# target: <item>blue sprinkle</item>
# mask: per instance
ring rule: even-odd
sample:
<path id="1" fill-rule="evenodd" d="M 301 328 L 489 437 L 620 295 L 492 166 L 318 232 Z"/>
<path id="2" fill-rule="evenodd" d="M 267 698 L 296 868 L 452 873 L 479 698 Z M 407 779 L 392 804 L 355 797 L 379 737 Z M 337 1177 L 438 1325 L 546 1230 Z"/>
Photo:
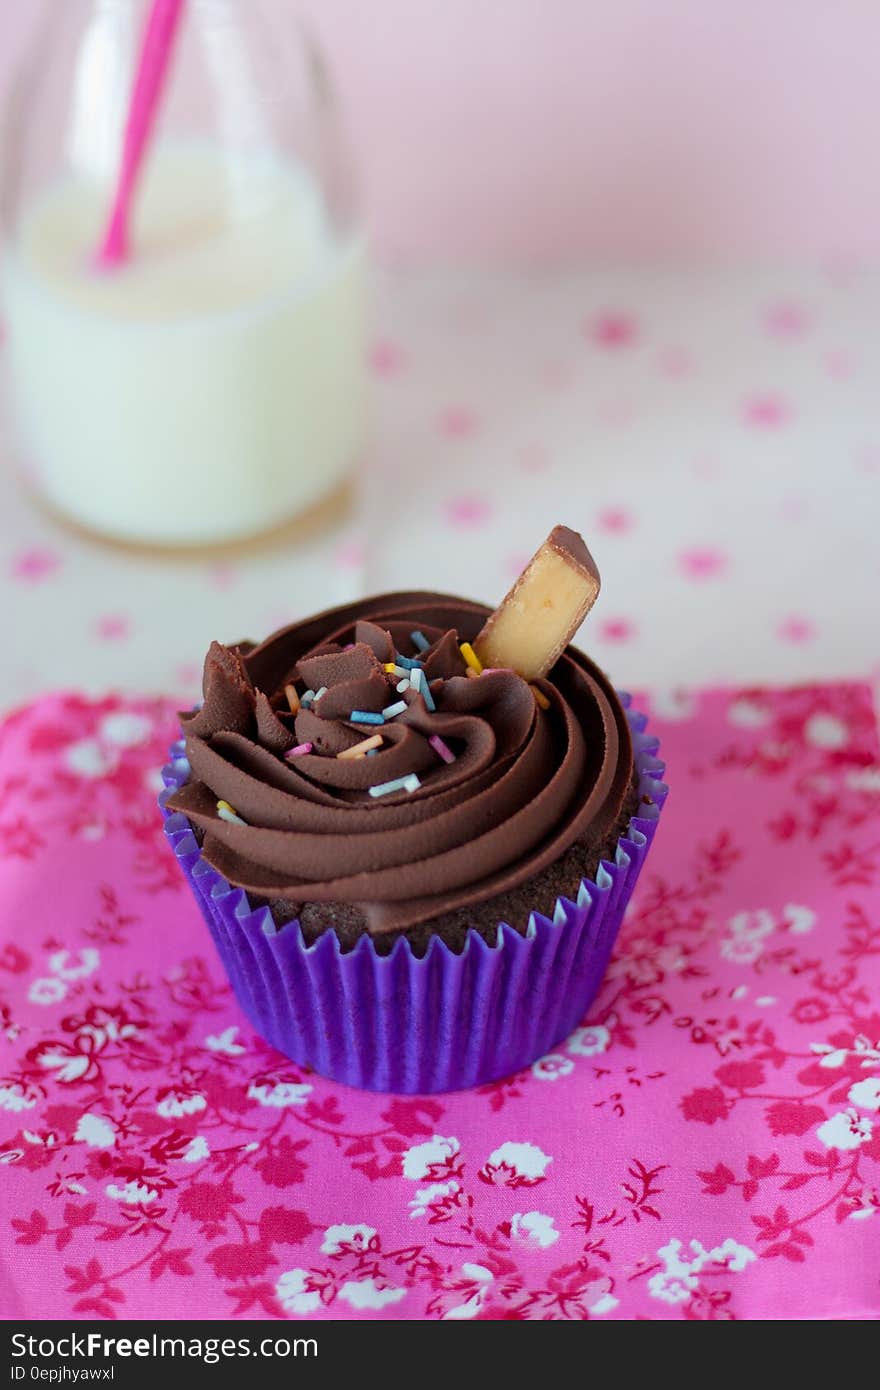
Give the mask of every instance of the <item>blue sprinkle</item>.
<path id="1" fill-rule="evenodd" d="M 395 663 L 406 670 L 421 669 L 420 663 L 418 659 L 412 659 L 398 654 L 395 658 Z"/>
<path id="2" fill-rule="evenodd" d="M 423 670 L 413 671 L 412 685 L 414 689 L 423 696 L 426 707 L 429 712 L 436 712 L 436 705 L 430 690 L 428 682 Z"/>
<path id="3" fill-rule="evenodd" d="M 418 650 L 423 653 L 428 650 L 431 644 L 425 636 L 420 630 L 416 630 L 410 633 L 411 640 Z"/>
<path id="4" fill-rule="evenodd" d="M 315 698 L 315 693 L 314 689 L 309 689 L 302 695 L 300 702 L 301 707 L 308 709 Z"/>
<path id="5" fill-rule="evenodd" d="M 375 713 L 358 710 L 352 710 L 349 718 L 350 722 L 354 723 L 376 725 L 380 725 L 384 723 L 384 716 L 380 713 Z"/>
<path id="6" fill-rule="evenodd" d="M 376 747 L 368 750 L 366 754 L 367 757 L 372 757 L 377 756 L 379 751 Z"/>
<path id="7" fill-rule="evenodd" d="M 371 796 L 377 798 L 401 790 L 411 792 L 418 789 L 420 782 L 416 774 L 410 774 L 387 782 L 373 786 L 368 789 Z"/>

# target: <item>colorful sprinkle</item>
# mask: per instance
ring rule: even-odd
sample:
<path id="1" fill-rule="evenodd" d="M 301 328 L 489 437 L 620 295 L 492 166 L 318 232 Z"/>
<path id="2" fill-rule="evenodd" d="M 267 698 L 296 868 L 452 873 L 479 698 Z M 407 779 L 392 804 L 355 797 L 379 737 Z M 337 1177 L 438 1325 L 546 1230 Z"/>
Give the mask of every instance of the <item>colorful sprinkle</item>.
<path id="1" fill-rule="evenodd" d="M 413 688 L 417 690 L 422 696 L 429 712 L 436 712 L 436 705 L 430 690 L 427 678 L 421 669 L 413 673 Z"/>
<path id="2" fill-rule="evenodd" d="M 382 715 L 387 720 L 391 719 L 407 710 L 407 705 L 405 701 L 401 700 L 390 705 L 382 710 Z"/>
<path id="3" fill-rule="evenodd" d="M 479 677 L 478 673 L 472 668 L 468 668 L 466 672 L 467 679 L 478 679 Z"/>
<path id="4" fill-rule="evenodd" d="M 420 670 L 420 663 L 418 659 L 405 657 L 398 654 L 396 658 L 397 665 L 407 671 L 418 668 Z"/>
<path id="5" fill-rule="evenodd" d="M 473 649 L 470 643 L 464 642 L 460 644 L 460 652 L 467 665 L 470 669 L 474 670 L 477 675 L 481 674 L 483 670 L 482 664 Z"/>
<path id="6" fill-rule="evenodd" d="M 377 749 L 374 748 L 367 751 L 366 757 L 375 757 L 378 753 Z"/>
<path id="7" fill-rule="evenodd" d="M 396 691 L 399 693 L 403 693 L 411 688 L 411 682 L 407 679 L 401 679 L 396 686 Z"/>
<path id="8" fill-rule="evenodd" d="M 217 814 L 219 818 L 227 822 L 244 826 L 248 823 L 242 818 L 238 814 L 233 806 L 225 800 L 217 800 Z"/>
<path id="9" fill-rule="evenodd" d="M 369 788 L 369 793 L 372 797 L 377 798 L 401 790 L 412 792 L 418 789 L 421 784 L 417 775 L 413 773 Z"/>
<path id="10" fill-rule="evenodd" d="M 317 690 L 314 696 L 314 701 L 317 702 L 327 691 L 328 687 L 324 686 Z"/>
<path id="11" fill-rule="evenodd" d="M 424 634 L 419 630 L 414 630 L 410 635 L 412 643 L 419 651 L 423 653 L 428 650 L 431 644 Z"/>
<path id="12" fill-rule="evenodd" d="M 382 714 L 359 710 L 352 710 L 349 716 L 349 721 L 353 723 L 370 724 L 380 724 L 384 723 L 384 718 Z"/>
<path id="13" fill-rule="evenodd" d="M 534 685 L 529 685 L 537 704 L 543 710 L 548 710 L 550 707 L 550 701 L 538 687 Z"/>
<path id="14" fill-rule="evenodd" d="M 310 742 L 304 742 L 289 750 L 284 756 L 286 760 L 313 752 L 313 744 Z"/>
<path id="15" fill-rule="evenodd" d="M 382 735 L 376 734 L 361 741 L 336 755 L 339 760 L 355 759 L 364 756 L 369 752 L 378 750 L 382 743 Z"/>
<path id="16" fill-rule="evenodd" d="M 455 761 L 455 755 L 442 738 L 437 735 L 431 735 L 428 740 L 429 745 L 433 748 L 445 763 L 451 763 Z"/>
<path id="17" fill-rule="evenodd" d="M 291 684 L 284 686 L 284 692 L 287 699 L 290 710 L 294 715 L 299 711 L 300 705 L 300 699 L 295 687 Z"/>
<path id="18" fill-rule="evenodd" d="M 311 704 L 315 697 L 315 690 L 310 688 L 301 696 L 301 707 L 307 709 L 311 706 Z"/>
<path id="19" fill-rule="evenodd" d="M 398 671 L 394 662 L 383 663 L 383 669 L 386 673 L 390 674 L 394 674 Z"/>

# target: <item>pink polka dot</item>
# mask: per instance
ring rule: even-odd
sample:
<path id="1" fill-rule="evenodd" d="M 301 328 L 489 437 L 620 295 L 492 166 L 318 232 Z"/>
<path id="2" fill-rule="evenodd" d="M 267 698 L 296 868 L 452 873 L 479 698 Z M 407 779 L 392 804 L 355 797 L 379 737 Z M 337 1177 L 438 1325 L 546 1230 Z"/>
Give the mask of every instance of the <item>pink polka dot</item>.
<path id="1" fill-rule="evenodd" d="M 591 341 L 604 350 L 614 350 L 631 347 L 636 343 L 638 336 L 638 328 L 635 318 L 628 313 L 616 311 L 608 311 L 597 315 L 586 324 L 585 329 L 586 335 Z"/>
<path id="2" fill-rule="evenodd" d="M 824 369 L 831 380 L 848 380 L 855 374 L 856 364 L 855 358 L 852 353 L 844 349 L 826 351 L 822 358 Z"/>
<path id="3" fill-rule="evenodd" d="M 369 366 L 375 375 L 381 377 L 390 377 L 398 373 L 404 365 L 404 355 L 399 346 L 391 340 L 384 339 L 376 341 L 372 346 L 368 356 Z"/>
<path id="4" fill-rule="evenodd" d="M 764 311 L 763 320 L 767 333 L 775 337 L 789 339 L 802 337 L 807 330 L 809 321 L 805 310 L 795 303 L 782 301 L 771 305 Z"/>
<path id="5" fill-rule="evenodd" d="M 361 539 L 351 538 L 339 543 L 334 552 L 334 562 L 340 568 L 346 570 L 356 570 L 362 567 L 366 561 L 366 546 Z"/>
<path id="6" fill-rule="evenodd" d="M 621 507 L 611 507 L 599 512 L 596 518 L 596 527 L 605 534 L 623 534 L 632 529 L 634 522 L 633 515 Z"/>
<path id="7" fill-rule="evenodd" d="M 454 406 L 448 408 L 441 413 L 438 423 L 439 431 L 442 437 L 452 440 L 463 439 L 471 436 L 475 433 L 477 426 L 477 419 L 475 413 L 467 406 Z"/>
<path id="8" fill-rule="evenodd" d="M 465 494 L 450 500 L 445 507 L 446 519 L 449 525 L 458 528 L 477 528 L 485 524 L 490 518 L 492 509 L 487 500 L 479 495 Z"/>
<path id="9" fill-rule="evenodd" d="M 750 427 L 771 429 L 777 428 L 785 424 L 790 418 L 791 413 L 788 405 L 784 399 L 776 395 L 768 393 L 751 396 L 744 404 L 742 410 L 744 420 Z"/>
<path id="10" fill-rule="evenodd" d="M 657 368 L 665 376 L 672 379 L 678 379 L 690 374 L 694 367 L 694 360 L 692 355 L 687 349 L 677 346 L 670 346 L 661 350 L 657 358 Z"/>
<path id="11" fill-rule="evenodd" d="M 530 444 L 521 449 L 518 456 L 520 465 L 523 471 L 529 474 L 538 474 L 546 472 L 549 466 L 549 459 L 547 450 L 541 444 Z"/>
<path id="12" fill-rule="evenodd" d="M 12 560 L 10 571 L 13 578 L 24 583 L 38 583 L 60 569 L 61 559 L 57 552 L 45 547 L 34 547 L 18 553 Z"/>
<path id="13" fill-rule="evenodd" d="M 815 625 L 810 618 L 798 615 L 791 615 L 778 624 L 776 631 L 778 637 L 781 641 L 793 644 L 802 644 L 812 641 L 816 635 Z"/>
<path id="14" fill-rule="evenodd" d="M 211 585 L 221 591 L 230 588 L 235 582 L 237 578 L 237 569 L 228 562 L 219 562 L 210 566 L 208 570 L 208 578 Z"/>
<path id="15" fill-rule="evenodd" d="M 107 614 L 98 619 L 95 630 L 100 641 L 124 641 L 130 634 L 130 626 L 129 619 L 123 614 Z"/>
<path id="16" fill-rule="evenodd" d="M 574 364 L 568 361 L 554 360 L 544 364 L 539 373 L 539 380 L 541 384 L 552 390 L 563 390 L 570 387 L 574 383 L 577 374 Z"/>
<path id="17" fill-rule="evenodd" d="M 597 635 L 600 640 L 612 643 L 623 643 L 633 639 L 636 631 L 635 624 L 626 618 L 620 617 L 604 618 L 598 625 Z"/>
<path id="18" fill-rule="evenodd" d="M 678 556 L 678 567 L 688 579 L 699 582 L 716 577 L 724 571 L 727 565 L 727 557 L 721 550 L 711 547 L 695 547 L 680 552 Z"/>

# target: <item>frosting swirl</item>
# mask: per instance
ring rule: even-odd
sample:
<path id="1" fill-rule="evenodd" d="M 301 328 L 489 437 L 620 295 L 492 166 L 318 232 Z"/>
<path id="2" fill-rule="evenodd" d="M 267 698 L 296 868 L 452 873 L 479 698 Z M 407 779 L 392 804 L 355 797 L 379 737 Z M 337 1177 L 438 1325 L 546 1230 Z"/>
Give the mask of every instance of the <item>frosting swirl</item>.
<path id="1" fill-rule="evenodd" d="M 540 708 L 529 685 L 513 671 L 489 671 L 470 679 L 458 643 L 475 639 L 490 610 L 468 600 L 427 592 L 391 593 L 337 608 L 281 630 L 258 646 L 213 644 L 205 661 L 202 709 L 183 716 L 191 778 L 168 802 L 204 832 L 203 855 L 227 880 L 260 898 L 356 906 L 372 935 L 403 930 L 515 888 L 555 861 L 576 841 L 609 831 L 620 814 L 632 778 L 632 750 L 624 712 L 604 675 L 576 649 L 569 647 L 540 686 L 549 708 Z M 420 660 L 435 708 L 432 712 L 420 692 L 395 690 L 400 677 L 383 669 L 397 654 Z M 352 710 L 376 713 L 402 699 L 407 709 L 376 728 L 351 723 Z M 283 688 L 295 679 L 322 694 L 292 716 Z M 369 788 L 415 772 L 419 788 L 372 797 Z M 373 757 L 347 758 L 336 756 L 378 731 L 383 745 Z M 218 816 L 218 799 L 231 804 L 244 825 Z M 456 756 L 447 763 L 428 740 L 437 735 Z M 417 629 L 430 645 L 419 653 L 410 636 Z M 313 751 L 285 759 L 285 753 L 307 742 Z"/>

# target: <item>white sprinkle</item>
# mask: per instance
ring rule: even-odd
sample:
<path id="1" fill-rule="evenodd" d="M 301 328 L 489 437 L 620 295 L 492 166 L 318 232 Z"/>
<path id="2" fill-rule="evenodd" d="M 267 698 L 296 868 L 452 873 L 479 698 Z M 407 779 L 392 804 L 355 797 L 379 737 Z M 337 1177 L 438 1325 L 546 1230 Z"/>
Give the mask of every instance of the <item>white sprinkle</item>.
<path id="1" fill-rule="evenodd" d="M 414 773 L 405 777 L 404 780 L 405 789 L 410 793 L 418 790 L 421 784 L 418 776 Z"/>
<path id="2" fill-rule="evenodd" d="M 386 707 L 382 711 L 383 717 L 387 720 L 392 718 L 406 711 L 407 707 L 406 702 L 402 700 Z"/>
<path id="3" fill-rule="evenodd" d="M 324 686 L 317 690 L 314 695 L 314 700 L 316 701 L 320 699 L 327 691 L 328 687 Z"/>
<path id="4" fill-rule="evenodd" d="M 411 684 L 408 678 L 404 678 L 396 684 L 396 691 L 399 693 L 403 693 L 411 688 Z"/>
<path id="5" fill-rule="evenodd" d="M 245 826 L 247 822 L 237 814 L 229 804 L 223 801 L 218 801 L 217 806 L 217 814 L 219 818 L 229 823 Z"/>
<path id="6" fill-rule="evenodd" d="M 410 678 L 412 688 L 417 692 L 421 689 L 423 674 L 421 668 L 413 668 Z"/>

